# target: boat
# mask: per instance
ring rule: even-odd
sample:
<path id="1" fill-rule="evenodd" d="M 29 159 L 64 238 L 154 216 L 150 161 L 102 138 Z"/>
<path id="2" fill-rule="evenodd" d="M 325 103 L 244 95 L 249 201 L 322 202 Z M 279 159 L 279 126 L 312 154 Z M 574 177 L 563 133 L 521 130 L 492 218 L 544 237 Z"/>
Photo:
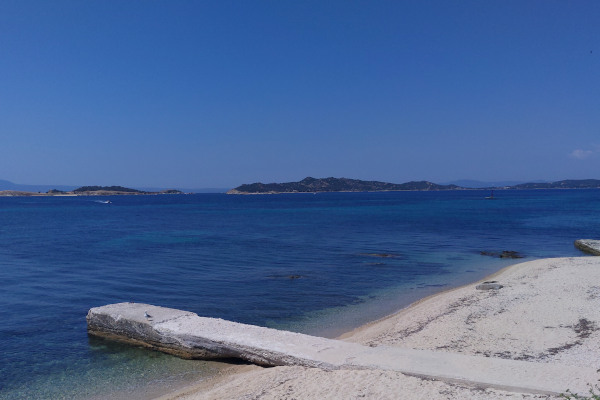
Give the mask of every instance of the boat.
<path id="1" fill-rule="evenodd" d="M 491 195 L 484 198 L 490 200 L 491 200 L 495 199 L 494 195 L 494 191 L 492 189 L 491 194 Z"/>

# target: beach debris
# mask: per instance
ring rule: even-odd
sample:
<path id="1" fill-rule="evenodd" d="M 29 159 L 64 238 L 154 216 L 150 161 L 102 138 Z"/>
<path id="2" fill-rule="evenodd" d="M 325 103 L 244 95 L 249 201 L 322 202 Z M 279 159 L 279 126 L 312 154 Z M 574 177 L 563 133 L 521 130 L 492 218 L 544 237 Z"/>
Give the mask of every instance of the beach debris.
<path id="1" fill-rule="evenodd" d="M 495 257 L 502 258 L 508 258 L 515 259 L 524 258 L 524 256 L 518 252 L 516 251 L 510 251 L 506 250 L 501 252 L 485 251 L 481 251 L 480 254 L 482 255 Z"/>
<path id="2" fill-rule="evenodd" d="M 478 290 L 498 290 L 502 288 L 504 286 L 495 281 L 486 281 L 476 286 L 477 291 Z"/>

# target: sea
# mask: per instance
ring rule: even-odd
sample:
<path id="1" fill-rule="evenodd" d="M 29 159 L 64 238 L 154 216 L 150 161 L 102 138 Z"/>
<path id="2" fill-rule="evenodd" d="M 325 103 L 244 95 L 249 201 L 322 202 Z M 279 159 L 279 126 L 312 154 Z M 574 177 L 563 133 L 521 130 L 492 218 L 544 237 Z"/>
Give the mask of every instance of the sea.
<path id="1" fill-rule="evenodd" d="M 479 190 L 419 192 L 337 193 L 258 195 L 199 194 L 86 197 L 0 197 L 0 399 L 146 399 L 216 374 L 228 365 L 218 362 L 184 360 L 157 352 L 87 336 L 86 317 L 89 308 L 119 302 L 139 302 L 191 311 L 203 316 L 332 337 L 398 310 L 423 297 L 484 278 L 508 265 L 538 258 L 584 256 L 572 243 L 577 238 L 600 238 L 600 189 L 582 190 L 495 191 L 495 200 L 485 199 L 490 192 Z M 521 261 L 480 254 L 484 252 L 499 253 L 506 250 L 523 254 Z"/>

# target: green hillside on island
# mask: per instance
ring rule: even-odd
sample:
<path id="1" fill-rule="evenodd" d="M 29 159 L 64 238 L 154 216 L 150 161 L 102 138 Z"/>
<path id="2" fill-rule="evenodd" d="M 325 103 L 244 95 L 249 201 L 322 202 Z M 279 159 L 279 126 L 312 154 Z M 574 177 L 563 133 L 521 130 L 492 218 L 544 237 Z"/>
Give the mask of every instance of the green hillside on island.
<path id="1" fill-rule="evenodd" d="M 299 182 L 279 183 L 271 183 L 267 184 L 261 183 L 245 184 L 238 187 L 227 192 L 229 194 L 250 194 L 273 193 L 301 193 L 324 192 L 358 192 L 381 191 L 433 190 L 455 190 L 460 188 L 455 185 L 439 185 L 428 181 L 410 182 L 398 184 L 376 181 L 366 181 L 354 179 L 342 178 L 316 178 L 308 177 Z"/>
<path id="2" fill-rule="evenodd" d="M 344 178 L 316 178 L 308 177 L 300 181 L 284 183 L 260 183 L 244 184 L 228 191 L 227 194 L 262 194 L 295 193 L 336 192 L 369 192 L 392 191 L 430 191 L 453 190 L 476 190 L 476 189 L 462 187 L 455 185 L 442 185 L 426 181 L 414 181 L 398 184 L 376 181 L 367 181 Z M 515 190 L 538 189 L 593 189 L 600 188 L 600 180 L 592 179 L 584 180 L 567 180 L 545 183 L 528 183 L 512 186 L 481 188 L 477 190 Z"/>
<path id="3" fill-rule="evenodd" d="M 96 196 L 119 195 L 146 195 L 169 194 L 184 194 L 181 191 L 172 189 L 155 192 L 150 192 L 118 186 L 83 186 L 71 191 L 63 191 L 55 189 L 51 189 L 45 193 L 32 192 L 26 191 L 8 190 L 0 191 L 0 196 Z"/>
<path id="4" fill-rule="evenodd" d="M 119 186 L 84 186 L 67 193 L 71 193 L 77 195 L 137 195 L 160 194 L 182 194 L 183 192 L 176 190 L 165 190 L 158 192 L 150 192 Z"/>

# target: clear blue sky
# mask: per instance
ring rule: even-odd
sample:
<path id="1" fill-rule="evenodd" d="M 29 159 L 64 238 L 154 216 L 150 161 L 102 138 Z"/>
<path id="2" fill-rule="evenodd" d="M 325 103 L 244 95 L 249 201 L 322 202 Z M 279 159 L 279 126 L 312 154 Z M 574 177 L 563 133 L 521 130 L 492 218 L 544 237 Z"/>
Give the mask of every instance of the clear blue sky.
<path id="1" fill-rule="evenodd" d="M 105 185 L 183 187 L 232 187 L 244 183 L 294 181 L 309 176 L 332 176 L 400 182 L 419 180 L 442 182 L 465 178 L 484 180 L 546 180 L 600 178 L 600 1 L 507 0 L 489 1 L 305 1 L 231 1 L 3 0 L 0 4 L 0 178 L 27 184 Z"/>

